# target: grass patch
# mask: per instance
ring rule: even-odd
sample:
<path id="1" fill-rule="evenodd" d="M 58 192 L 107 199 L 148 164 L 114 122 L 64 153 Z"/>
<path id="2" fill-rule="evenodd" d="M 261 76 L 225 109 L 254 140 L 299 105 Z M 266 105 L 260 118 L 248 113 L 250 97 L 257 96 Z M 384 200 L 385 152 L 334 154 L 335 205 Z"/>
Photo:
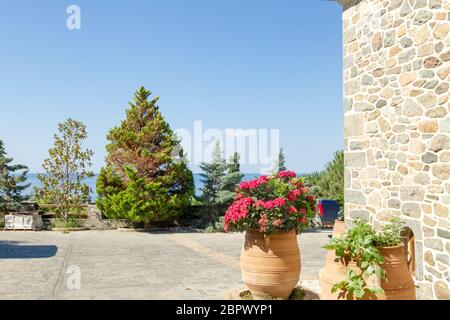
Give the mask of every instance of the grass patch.
<path id="1" fill-rule="evenodd" d="M 288 299 L 289 300 L 303 300 L 303 299 L 305 296 L 305 292 L 302 288 L 298 287 L 295 287 Z M 240 293 L 240 298 L 243 300 L 254 300 L 252 294 L 249 290 L 247 290 Z M 273 298 L 269 299 L 267 300 L 282 300 L 280 299 L 271 297 Z"/>

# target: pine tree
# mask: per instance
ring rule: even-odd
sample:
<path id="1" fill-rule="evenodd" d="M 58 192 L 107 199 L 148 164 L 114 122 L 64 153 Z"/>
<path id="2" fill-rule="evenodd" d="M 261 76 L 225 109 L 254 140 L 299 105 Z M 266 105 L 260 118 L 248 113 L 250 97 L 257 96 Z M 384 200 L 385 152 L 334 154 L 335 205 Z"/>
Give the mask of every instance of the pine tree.
<path id="1" fill-rule="evenodd" d="M 327 163 L 324 170 L 320 172 L 316 172 L 306 176 L 307 183 L 311 188 L 314 194 L 318 197 L 326 198 L 331 199 L 337 201 L 342 208 L 344 204 L 344 153 L 342 150 L 336 152 L 334 156 L 333 160 Z"/>
<path id="2" fill-rule="evenodd" d="M 35 196 L 37 201 L 42 204 L 49 204 L 55 206 L 55 211 L 63 217 L 66 222 L 68 221 L 70 212 L 77 212 L 83 204 L 86 204 L 90 199 L 90 189 L 85 180 L 93 176 L 93 172 L 89 169 L 92 165 L 91 158 L 94 154 L 90 149 L 83 150 L 82 145 L 88 136 L 86 126 L 81 122 L 69 119 L 58 125 L 58 133 L 54 135 L 54 144 L 53 148 L 49 149 L 49 157 L 44 162 L 42 166 L 45 172 L 37 175 L 41 185 L 35 188 Z"/>
<path id="3" fill-rule="evenodd" d="M 278 158 L 275 164 L 274 170 L 274 173 L 278 173 L 287 170 L 285 157 L 284 152 L 282 147 L 279 152 Z"/>
<path id="4" fill-rule="evenodd" d="M 240 170 L 240 156 L 236 151 L 230 159 L 227 165 L 227 174 L 223 177 L 222 182 L 222 189 L 220 195 L 220 199 L 221 197 L 223 203 L 228 204 L 232 201 L 234 197 L 234 193 L 239 184 L 242 180 L 244 176 Z"/>
<path id="5" fill-rule="evenodd" d="M 13 159 L 6 157 L 7 154 L 2 141 L 0 139 L 0 212 L 4 212 L 15 211 L 20 208 L 21 202 L 26 200 L 30 197 L 22 195 L 23 191 L 27 189 L 31 184 L 22 184 L 27 181 L 28 168 L 23 165 L 12 165 Z M 14 172 L 20 172 L 17 174 Z"/>
<path id="6" fill-rule="evenodd" d="M 220 207 L 224 204 L 225 200 L 222 193 L 224 185 L 224 180 L 226 176 L 228 167 L 223 158 L 220 144 L 217 140 L 212 155 L 212 161 L 209 163 L 203 163 L 199 166 L 203 172 L 201 174 L 203 186 L 202 191 L 201 200 L 207 210 L 210 223 L 214 224 L 220 214 Z"/>
<path id="7" fill-rule="evenodd" d="M 136 223 L 142 222 L 147 225 L 152 222 L 168 220 L 177 216 L 188 205 L 194 193 L 193 175 L 187 166 L 183 152 L 180 147 L 180 142 L 176 137 L 163 117 L 157 105 L 159 98 L 155 97 L 150 100 L 151 92 L 142 87 L 135 92 L 134 101 L 126 112 L 126 118 L 119 127 L 112 128 L 107 137 L 109 143 L 107 147 L 107 165 L 100 172 L 97 182 L 97 191 L 98 195 L 97 204 L 106 216 L 113 218 L 124 218 Z"/>

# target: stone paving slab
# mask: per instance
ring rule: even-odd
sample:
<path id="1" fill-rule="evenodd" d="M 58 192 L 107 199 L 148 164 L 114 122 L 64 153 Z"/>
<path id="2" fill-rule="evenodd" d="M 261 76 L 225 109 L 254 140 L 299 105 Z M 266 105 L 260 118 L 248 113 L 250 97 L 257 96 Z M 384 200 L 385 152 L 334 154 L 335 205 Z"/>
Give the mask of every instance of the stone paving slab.
<path id="1" fill-rule="evenodd" d="M 0 232 L 0 299 L 186 299 L 224 299 L 228 291 L 243 287 L 239 266 L 240 252 L 243 240 L 243 234 L 169 233 L 131 233 L 116 231 L 84 231 L 65 234 L 58 232 Z M 322 247 L 328 240 L 328 232 L 303 233 L 298 239 L 302 255 L 302 282 L 314 288 L 319 269 L 323 267 L 326 252 Z M 70 289 L 74 278 L 73 268 L 81 272 L 80 289 Z"/>

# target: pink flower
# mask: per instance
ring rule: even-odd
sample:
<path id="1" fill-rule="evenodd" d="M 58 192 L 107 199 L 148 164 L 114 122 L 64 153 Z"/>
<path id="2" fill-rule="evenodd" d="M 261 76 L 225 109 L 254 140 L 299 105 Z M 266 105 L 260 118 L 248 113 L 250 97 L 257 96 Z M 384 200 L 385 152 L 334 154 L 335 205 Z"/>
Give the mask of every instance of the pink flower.
<path id="1" fill-rule="evenodd" d="M 280 219 L 276 219 L 273 221 L 273 225 L 278 228 L 282 228 L 283 226 L 283 221 Z"/>
<path id="2" fill-rule="evenodd" d="M 269 177 L 265 176 L 262 176 L 258 178 L 258 179 L 245 182 L 242 182 L 239 187 L 240 189 L 244 190 L 248 190 L 257 188 L 262 185 L 267 183 L 269 181 Z"/>
<path id="3" fill-rule="evenodd" d="M 254 203 L 254 206 L 257 208 L 263 208 L 267 210 L 271 210 L 275 208 L 284 206 L 286 204 L 286 200 L 283 198 L 276 198 L 276 199 L 269 201 L 267 201 L 259 200 Z"/>
<path id="4" fill-rule="evenodd" d="M 295 214 L 299 211 L 293 206 L 290 206 L 288 209 L 288 213 L 291 214 Z"/>
<path id="5" fill-rule="evenodd" d="M 244 196 L 245 195 L 241 193 L 237 193 L 235 196 L 234 200 L 239 200 L 243 198 Z"/>
<path id="6" fill-rule="evenodd" d="M 302 192 L 299 190 L 298 189 L 291 191 L 286 197 L 289 201 L 293 201 L 297 200 L 297 199 L 301 194 Z"/>
<path id="7" fill-rule="evenodd" d="M 268 223 L 269 222 L 268 217 L 266 214 L 262 214 L 260 219 L 258 223 L 260 227 L 260 232 L 266 232 Z"/>
<path id="8" fill-rule="evenodd" d="M 240 199 L 235 201 L 228 209 L 225 215 L 224 220 L 224 224 L 225 230 L 229 230 L 230 226 L 230 224 L 235 223 L 239 221 L 248 217 L 249 212 L 249 208 L 253 203 L 254 202 L 252 198 L 242 198 Z"/>
<path id="9" fill-rule="evenodd" d="M 308 219 L 305 217 L 299 217 L 298 219 L 297 217 L 297 222 L 302 223 L 306 223 Z"/>
<path id="10" fill-rule="evenodd" d="M 286 200 L 285 199 L 280 197 L 281 198 L 275 198 L 277 199 L 273 200 L 273 202 L 276 207 L 280 207 L 285 205 L 286 204 Z"/>
<path id="11" fill-rule="evenodd" d="M 305 208 L 301 208 L 300 211 L 300 212 L 302 215 L 306 215 L 307 214 L 307 210 Z"/>
<path id="12" fill-rule="evenodd" d="M 279 173 L 278 172 L 278 177 L 283 178 L 291 178 L 296 177 L 296 173 L 292 171 L 283 171 Z"/>

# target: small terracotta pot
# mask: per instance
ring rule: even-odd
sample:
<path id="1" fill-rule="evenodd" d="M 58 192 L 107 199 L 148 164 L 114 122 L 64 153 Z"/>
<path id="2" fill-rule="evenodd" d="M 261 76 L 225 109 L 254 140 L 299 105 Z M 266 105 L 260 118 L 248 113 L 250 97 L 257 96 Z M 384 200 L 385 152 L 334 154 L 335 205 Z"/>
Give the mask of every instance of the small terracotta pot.
<path id="1" fill-rule="evenodd" d="M 369 283 L 379 283 L 385 292 L 384 294 L 373 294 L 367 293 L 361 300 L 415 300 L 416 296 L 415 285 L 406 260 L 404 252 L 404 245 L 392 247 L 383 247 L 379 249 L 385 260 L 381 267 L 386 272 L 387 280 L 382 280 L 372 277 L 365 281 Z M 349 267 L 359 273 L 362 271 L 357 267 L 356 261 L 343 261 L 343 259 L 336 261 L 335 252 L 331 250 L 328 254 L 325 266 L 320 275 L 321 291 L 321 300 L 354 300 L 354 297 L 342 291 L 338 291 L 335 293 L 331 293 L 331 288 L 337 283 L 345 279 L 345 269 Z"/>
<path id="2" fill-rule="evenodd" d="M 300 254 L 295 231 L 275 233 L 267 237 L 257 230 L 246 231 L 244 246 L 241 253 L 241 263 L 242 277 L 244 282 L 252 293 L 255 300 L 261 300 L 271 298 L 275 298 L 288 299 L 292 291 L 297 285 L 299 281 L 301 265 L 300 262 Z"/>

